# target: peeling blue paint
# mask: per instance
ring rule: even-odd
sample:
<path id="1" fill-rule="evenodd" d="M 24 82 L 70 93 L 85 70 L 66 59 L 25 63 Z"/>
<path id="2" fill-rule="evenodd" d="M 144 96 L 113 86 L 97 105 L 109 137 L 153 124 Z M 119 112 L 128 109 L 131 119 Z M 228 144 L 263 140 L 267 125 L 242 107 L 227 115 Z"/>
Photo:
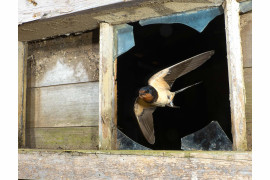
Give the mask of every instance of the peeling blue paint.
<path id="1" fill-rule="evenodd" d="M 131 26 L 127 24 L 123 24 L 115 27 L 115 31 L 117 38 L 117 51 L 116 55 L 117 57 L 121 55 L 129 50 L 133 47 L 135 46 L 133 30 L 133 26 Z"/>
<path id="2" fill-rule="evenodd" d="M 244 1 L 246 2 L 242 2 L 238 5 L 240 6 L 240 11 L 241 13 L 245 13 L 252 10 L 252 1 Z"/>
<path id="3" fill-rule="evenodd" d="M 174 15 L 160 17 L 143 20 L 140 20 L 139 23 L 143 26 L 153 24 L 166 24 L 179 23 L 184 24 L 192 28 L 193 28 L 199 32 L 202 32 L 208 24 L 211 21 L 217 16 L 223 14 L 223 12 L 224 12 L 222 7 L 213 7 L 215 8 L 210 8 L 202 10 L 196 11 L 191 11 L 182 13 L 172 14 Z"/>

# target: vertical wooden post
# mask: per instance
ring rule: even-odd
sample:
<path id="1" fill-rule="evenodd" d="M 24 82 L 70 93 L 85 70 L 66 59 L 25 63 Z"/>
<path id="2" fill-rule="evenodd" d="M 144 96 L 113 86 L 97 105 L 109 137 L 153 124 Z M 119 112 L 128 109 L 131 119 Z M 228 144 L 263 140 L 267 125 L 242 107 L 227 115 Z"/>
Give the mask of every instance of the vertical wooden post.
<path id="1" fill-rule="evenodd" d="M 114 81 L 115 83 L 114 72 L 114 46 L 115 42 L 113 26 L 107 23 L 100 23 L 100 52 L 99 75 L 99 132 L 99 150 L 107 150 L 116 149 L 117 129 L 115 117 L 115 108 L 114 110 L 115 103 L 114 99 L 115 93 L 115 86 Z"/>
<path id="2" fill-rule="evenodd" d="M 25 135 L 26 115 L 26 98 L 27 80 L 27 57 L 28 47 L 27 43 L 19 42 L 18 43 L 18 140 L 19 148 L 25 147 Z"/>
<path id="3" fill-rule="evenodd" d="M 228 69 L 230 92 L 231 119 L 232 125 L 233 147 L 234 150 L 241 151 L 247 150 L 246 129 L 245 104 L 245 90 L 243 74 L 243 62 L 241 42 L 240 33 L 240 26 L 239 7 L 239 3 L 236 2 L 236 0 L 225 0 L 225 6 L 224 10 L 226 33 L 227 54 L 228 64 Z"/>

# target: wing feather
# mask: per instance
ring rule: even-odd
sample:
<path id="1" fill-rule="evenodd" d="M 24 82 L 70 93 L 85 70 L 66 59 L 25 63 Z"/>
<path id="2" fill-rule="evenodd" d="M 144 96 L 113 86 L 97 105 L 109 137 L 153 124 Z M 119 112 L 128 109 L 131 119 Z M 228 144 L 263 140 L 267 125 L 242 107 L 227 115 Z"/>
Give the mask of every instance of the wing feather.
<path id="1" fill-rule="evenodd" d="M 143 134 L 146 139 L 150 144 L 154 144 L 155 142 L 154 128 L 152 112 L 153 113 L 157 107 L 149 105 L 139 98 L 137 98 L 134 105 L 134 111 L 140 128 Z"/>
<path id="2" fill-rule="evenodd" d="M 185 60 L 167 68 L 162 70 L 155 74 L 149 79 L 148 84 L 156 88 L 156 87 L 160 88 L 164 88 L 169 90 L 172 86 L 175 80 L 180 77 L 199 67 L 209 59 L 210 59 L 213 54 L 214 54 L 214 50 L 210 51 L 208 51 L 195 56 Z"/>

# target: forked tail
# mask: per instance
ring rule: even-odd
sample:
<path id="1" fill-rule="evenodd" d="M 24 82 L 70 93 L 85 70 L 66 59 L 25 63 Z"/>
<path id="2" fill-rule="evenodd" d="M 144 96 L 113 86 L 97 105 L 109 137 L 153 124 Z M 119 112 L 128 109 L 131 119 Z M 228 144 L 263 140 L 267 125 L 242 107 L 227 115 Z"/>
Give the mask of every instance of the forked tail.
<path id="1" fill-rule="evenodd" d="M 203 82 L 202 81 L 197 83 L 196 83 L 192 85 L 186 87 L 174 92 L 176 94 L 181 92 L 191 87 L 199 84 Z M 168 104 L 166 105 L 169 107 L 176 108 L 180 108 L 180 106 L 176 106 L 173 104 L 173 100 Z"/>
<path id="2" fill-rule="evenodd" d="M 177 94 L 191 87 L 199 84 L 203 82 L 202 81 L 197 83 L 196 83 L 186 87 L 174 92 L 176 94 Z"/>

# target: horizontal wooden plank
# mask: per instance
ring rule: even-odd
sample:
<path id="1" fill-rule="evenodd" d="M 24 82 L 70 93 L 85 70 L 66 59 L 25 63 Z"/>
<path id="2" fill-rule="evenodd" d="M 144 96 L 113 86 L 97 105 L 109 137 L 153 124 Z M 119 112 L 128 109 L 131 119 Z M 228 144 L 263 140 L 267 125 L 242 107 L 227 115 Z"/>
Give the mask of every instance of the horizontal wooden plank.
<path id="1" fill-rule="evenodd" d="M 92 31 L 90 32 L 84 33 L 76 36 L 60 37 L 53 39 L 29 43 L 28 74 L 28 87 L 38 87 L 54 85 L 74 83 L 83 82 L 94 81 L 98 81 L 99 77 L 98 71 L 99 59 L 99 31 Z"/>
<path id="2" fill-rule="evenodd" d="M 28 88 L 27 93 L 27 127 L 56 127 L 79 126 L 97 126 L 98 124 L 99 101 L 98 90 L 98 82 L 90 82 L 86 83 L 63 85 L 46 87 L 38 88 Z"/>
<path id="3" fill-rule="evenodd" d="M 246 67 L 252 67 L 252 12 L 250 12 L 240 15 L 240 20 L 241 36 L 241 40 L 243 59 L 243 66 Z"/>
<path id="4" fill-rule="evenodd" d="M 27 129 L 27 132 L 26 147 L 30 148 L 45 149 L 98 149 L 98 127 L 64 127 L 62 128 L 31 128 Z"/>
<path id="5" fill-rule="evenodd" d="M 222 4 L 223 0 L 199 0 L 201 1 L 181 0 L 162 1 L 156 0 L 131 0 L 127 1 L 123 1 L 123 3 L 106 6 L 94 9 L 90 9 L 85 11 L 73 11 L 69 3 L 70 1 L 65 2 L 66 6 L 61 7 L 61 11 L 54 5 L 48 7 L 53 11 L 42 12 L 42 9 L 38 9 L 39 13 L 36 13 L 31 10 L 29 15 L 27 14 L 30 17 L 36 17 L 43 20 L 33 21 L 22 24 L 18 27 L 18 39 L 21 41 L 30 41 L 49 37 L 63 35 L 69 33 L 75 33 L 98 28 L 100 22 L 107 22 L 114 25 L 137 21 L 144 19 L 163 16 L 180 12 L 218 6 Z M 48 18 L 56 12 L 60 15 L 64 15 L 56 18 Z M 23 18 L 23 10 L 18 15 Z M 70 9 L 72 11 L 66 11 L 66 9 Z M 80 3 L 76 6 L 80 6 L 81 0 Z M 87 9 L 92 7 L 88 6 Z"/>
<path id="6" fill-rule="evenodd" d="M 42 150 L 38 151 L 30 150 L 19 150 L 18 163 L 19 178 L 26 179 L 59 179 L 63 178 L 78 179 L 164 179 L 251 179 L 252 175 L 252 161 L 251 152 L 190 152 L 176 151 L 172 152 L 162 151 L 84 151 L 70 151 L 66 152 L 60 151 L 46 151 Z"/>

